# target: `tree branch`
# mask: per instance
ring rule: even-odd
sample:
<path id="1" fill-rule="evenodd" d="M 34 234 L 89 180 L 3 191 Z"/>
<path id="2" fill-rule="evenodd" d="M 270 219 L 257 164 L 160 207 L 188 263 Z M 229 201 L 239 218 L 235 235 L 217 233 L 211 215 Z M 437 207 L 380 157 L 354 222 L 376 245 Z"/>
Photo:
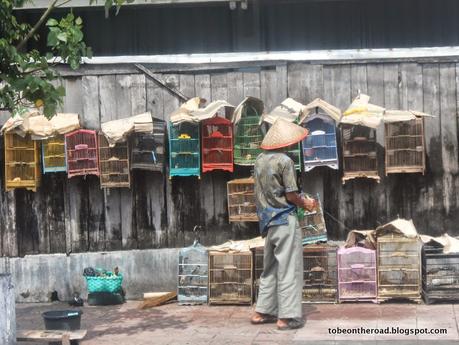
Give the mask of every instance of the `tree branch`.
<path id="1" fill-rule="evenodd" d="M 51 12 L 55 7 L 58 1 L 59 0 L 54 0 L 49 6 L 45 12 L 42 15 L 38 21 L 31 30 L 26 36 L 16 47 L 17 50 L 20 50 L 27 42 L 36 32 L 41 26 Z"/>

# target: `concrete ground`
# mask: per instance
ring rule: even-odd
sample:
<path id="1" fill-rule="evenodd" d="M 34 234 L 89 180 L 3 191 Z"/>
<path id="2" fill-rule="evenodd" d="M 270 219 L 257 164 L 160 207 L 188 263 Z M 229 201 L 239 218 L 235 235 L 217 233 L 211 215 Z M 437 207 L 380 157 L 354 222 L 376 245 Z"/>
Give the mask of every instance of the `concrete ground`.
<path id="1" fill-rule="evenodd" d="M 88 330 L 88 336 L 80 345 L 95 345 L 114 344 L 121 345 L 180 344 L 213 345 L 236 344 L 240 345 L 249 344 L 269 345 L 280 344 L 314 344 L 321 345 L 344 344 L 423 344 L 450 345 L 459 343 L 459 305 L 446 304 L 428 305 L 386 303 L 378 305 L 374 304 L 304 304 L 306 324 L 303 329 L 291 331 L 278 331 L 273 323 L 254 327 L 248 322 L 253 308 L 238 306 L 180 306 L 174 303 L 145 310 L 137 309 L 139 302 L 129 301 L 122 306 L 83 306 L 82 327 Z M 67 304 L 58 302 L 42 304 L 17 304 L 17 329 L 44 329 L 41 312 L 49 310 L 69 309 Z M 420 330 L 425 328 L 434 329 L 444 328 L 448 332 L 444 335 L 359 334 L 345 335 L 329 334 L 328 328 L 350 329 L 363 327 L 369 329 L 398 327 L 404 329 Z"/>

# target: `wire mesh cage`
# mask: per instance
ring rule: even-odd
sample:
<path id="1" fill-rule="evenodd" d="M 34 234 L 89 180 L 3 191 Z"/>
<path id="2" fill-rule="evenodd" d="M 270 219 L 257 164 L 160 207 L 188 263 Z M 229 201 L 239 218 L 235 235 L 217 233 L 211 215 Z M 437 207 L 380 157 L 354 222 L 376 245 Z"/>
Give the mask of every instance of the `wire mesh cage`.
<path id="1" fill-rule="evenodd" d="M 163 172 L 165 159 L 165 150 L 164 146 L 165 132 L 165 121 L 154 118 L 153 121 L 153 133 L 135 133 L 131 135 L 130 142 L 131 153 L 130 156 L 130 169 L 136 169 Z"/>
<path id="2" fill-rule="evenodd" d="M 396 234 L 389 234 L 377 238 L 377 262 L 378 284 L 378 301 L 382 302 L 391 299 L 409 299 L 416 302 L 421 302 L 421 248 L 418 238 L 409 238 Z"/>
<path id="3" fill-rule="evenodd" d="M 65 135 L 65 141 L 67 165 L 67 170 L 68 178 L 93 174 L 99 176 L 98 152 L 97 137 L 97 131 L 80 129 Z"/>
<path id="4" fill-rule="evenodd" d="M 256 210 L 254 184 L 254 180 L 251 176 L 250 178 L 244 178 L 232 180 L 227 183 L 228 212 L 229 218 L 229 222 L 258 222 L 258 218 Z"/>
<path id="5" fill-rule="evenodd" d="M 303 298 L 303 302 L 313 302 L 317 303 L 324 302 L 336 302 L 337 294 L 337 260 L 336 256 L 337 246 L 326 244 L 312 244 L 304 247 L 303 252 L 304 275 Z"/>
<path id="6" fill-rule="evenodd" d="M 200 153 L 199 130 L 199 124 L 184 122 L 177 125 L 169 123 L 168 127 L 169 143 L 169 149 L 170 177 L 177 176 L 196 176 L 200 177 Z"/>
<path id="7" fill-rule="evenodd" d="M 221 117 L 215 117 L 203 121 L 201 125 L 202 155 L 202 171 L 205 172 L 215 170 L 223 170 L 233 172 L 234 168 L 233 163 L 233 129 L 231 121 Z"/>
<path id="8" fill-rule="evenodd" d="M 179 251 L 178 272 L 178 283 L 177 298 L 179 304 L 202 304 L 207 303 L 208 281 L 208 256 L 207 249 L 196 241 L 195 241 L 193 245 L 183 248 Z"/>
<path id="9" fill-rule="evenodd" d="M 237 125 L 234 142 L 234 163 L 240 165 L 253 165 L 257 157 L 262 151 L 260 145 L 263 139 L 263 134 L 260 125 L 260 118 L 261 114 L 259 114 L 256 108 L 247 103 L 243 109 L 241 118 Z"/>
<path id="10" fill-rule="evenodd" d="M 374 129 L 362 126 L 358 126 L 343 124 L 342 129 L 343 168 L 343 183 L 351 179 L 364 177 L 365 178 L 372 178 L 379 182 L 380 178 L 378 172 L 376 137 L 376 132 Z"/>
<path id="11" fill-rule="evenodd" d="M 5 165 L 5 189 L 8 191 L 17 188 L 25 188 L 35 192 L 39 186 L 41 177 L 40 168 L 40 147 L 37 141 L 32 140 L 30 136 L 22 137 L 13 133 L 4 133 Z"/>
<path id="12" fill-rule="evenodd" d="M 252 252 L 225 253 L 221 252 L 209 252 L 209 304 L 252 304 L 253 283 L 252 278 L 253 261 Z"/>
<path id="13" fill-rule="evenodd" d="M 385 123 L 385 164 L 386 174 L 397 173 L 420 173 L 424 174 L 425 170 L 425 150 L 423 118 L 417 118 L 409 121 Z"/>
<path id="14" fill-rule="evenodd" d="M 338 264 L 338 294 L 340 302 L 349 301 L 368 301 L 377 302 L 376 259 L 376 251 L 361 247 L 353 247 L 349 248 L 341 248 L 337 250 Z"/>
<path id="15" fill-rule="evenodd" d="M 298 209 L 298 216 L 299 224 L 302 230 L 303 239 L 302 241 L 303 245 L 316 243 L 319 242 L 327 242 L 327 233 L 326 224 L 324 218 L 322 206 L 319 194 L 317 194 L 314 198 L 316 201 L 316 208 L 311 211 L 308 211 L 301 208 Z"/>
<path id="16" fill-rule="evenodd" d="M 422 289 L 425 302 L 429 304 L 436 301 L 448 301 L 455 302 L 459 301 L 459 253 L 443 253 L 443 247 L 424 245 L 422 251 Z"/>
<path id="17" fill-rule="evenodd" d="M 253 256 L 253 268 L 254 266 L 253 273 L 253 302 L 257 301 L 260 283 L 261 274 L 262 274 L 264 266 L 264 248 L 262 247 L 254 247 L 256 248 L 252 248 Z"/>
<path id="18" fill-rule="evenodd" d="M 42 141 L 42 169 L 44 174 L 48 173 L 61 172 L 66 172 L 67 170 L 65 152 L 65 142 L 63 134 L 62 136 L 58 136 L 49 138 Z"/>
<path id="19" fill-rule="evenodd" d="M 105 188 L 130 187 L 129 153 L 127 142 L 117 143 L 114 147 L 110 147 L 106 137 L 101 133 L 99 133 L 99 154 L 100 176 L 100 180 L 101 188 Z"/>

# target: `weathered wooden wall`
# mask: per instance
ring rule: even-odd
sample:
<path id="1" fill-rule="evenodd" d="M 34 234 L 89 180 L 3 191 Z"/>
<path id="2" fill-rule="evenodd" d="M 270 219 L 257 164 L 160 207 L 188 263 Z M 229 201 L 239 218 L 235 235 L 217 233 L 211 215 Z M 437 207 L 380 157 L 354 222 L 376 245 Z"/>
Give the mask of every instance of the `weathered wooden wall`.
<path id="1" fill-rule="evenodd" d="M 393 175 L 383 178 L 380 184 L 367 180 L 357 180 L 341 185 L 341 172 L 323 168 L 315 169 L 302 177 L 304 191 L 321 193 L 326 213 L 325 217 L 331 238 L 344 239 L 348 230 L 354 228 L 373 228 L 398 216 L 413 219 L 420 232 L 437 236 L 445 231 L 458 236 L 459 231 L 455 226 L 459 221 L 458 136 L 457 117 L 458 65 L 454 63 L 390 63 L 362 64 L 315 64 L 303 63 L 285 64 L 263 69 L 189 72 L 185 74 L 157 74 L 170 85 L 188 96 L 200 96 L 209 100 L 226 99 L 235 105 L 248 95 L 263 98 L 268 111 L 288 96 L 306 103 L 319 96 L 344 110 L 359 90 L 372 96 L 373 103 L 390 108 L 422 110 L 437 116 L 426 121 L 427 169 L 425 176 L 417 174 Z M 256 224 L 227 224 L 226 182 L 234 177 L 247 176 L 251 170 L 238 168 L 234 175 L 220 172 L 204 174 L 201 178 L 175 178 L 171 181 L 161 174 L 142 171 L 134 171 L 132 189 L 101 191 L 97 177 L 67 179 L 65 174 L 48 174 L 43 177 L 42 188 L 36 193 L 20 190 L 9 192 L 0 192 L 0 256 L 19 256 L 32 253 L 72 252 L 140 248 L 176 247 L 191 244 L 193 237 L 192 229 L 195 224 L 203 225 L 205 230 L 200 236 L 204 244 L 218 243 L 229 238 L 240 239 L 257 235 Z M 83 74 L 83 76 L 67 77 L 64 81 L 67 91 L 63 111 L 80 113 L 85 127 L 98 129 L 101 122 L 149 111 L 157 117 L 165 118 L 180 105 L 179 99 L 141 74 Z M 383 177 L 383 130 L 378 130 L 379 153 L 381 173 Z"/>

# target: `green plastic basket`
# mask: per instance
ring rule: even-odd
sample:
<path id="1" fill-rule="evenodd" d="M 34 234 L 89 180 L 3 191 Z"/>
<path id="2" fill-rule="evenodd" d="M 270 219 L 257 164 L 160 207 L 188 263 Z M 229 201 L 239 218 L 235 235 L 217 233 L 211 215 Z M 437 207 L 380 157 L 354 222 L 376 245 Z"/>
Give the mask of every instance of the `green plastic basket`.
<path id="1" fill-rule="evenodd" d="M 89 293 L 100 292 L 108 292 L 113 293 L 121 291 L 121 287 L 123 279 L 123 276 L 120 274 L 116 275 L 100 276 L 85 276 L 87 284 L 88 291 Z"/>

